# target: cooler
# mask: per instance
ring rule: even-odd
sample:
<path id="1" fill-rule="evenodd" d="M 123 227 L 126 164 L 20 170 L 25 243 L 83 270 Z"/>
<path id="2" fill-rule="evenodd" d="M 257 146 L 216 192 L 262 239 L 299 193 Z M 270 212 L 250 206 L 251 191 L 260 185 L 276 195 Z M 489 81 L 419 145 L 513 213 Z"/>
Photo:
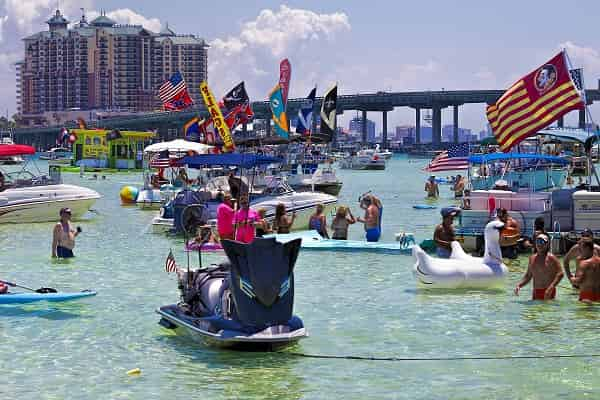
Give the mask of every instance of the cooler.
<path id="1" fill-rule="evenodd" d="M 588 228 L 594 231 L 600 231 L 600 192 L 578 191 L 573 194 L 574 210 L 574 230 L 579 231 Z"/>

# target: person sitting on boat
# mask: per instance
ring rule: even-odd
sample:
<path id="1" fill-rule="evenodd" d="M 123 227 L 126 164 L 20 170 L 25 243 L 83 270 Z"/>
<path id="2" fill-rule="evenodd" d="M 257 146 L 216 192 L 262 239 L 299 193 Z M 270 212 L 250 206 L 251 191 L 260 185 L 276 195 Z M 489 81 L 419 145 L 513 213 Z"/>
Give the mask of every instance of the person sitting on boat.
<path id="1" fill-rule="evenodd" d="M 62 208 L 59 213 L 61 219 L 59 223 L 56 224 L 53 231 L 52 252 L 52 257 L 67 258 L 74 257 L 73 250 L 75 246 L 75 239 L 81 231 L 81 228 L 74 229 L 70 221 L 72 212 L 70 208 Z"/>
<path id="2" fill-rule="evenodd" d="M 600 301 L 600 257 L 594 252 L 594 241 L 590 238 L 586 238 L 579 241 L 580 255 L 578 258 L 578 267 L 575 277 L 570 278 L 572 285 L 580 289 L 579 296 L 579 301 L 586 302 L 596 302 Z"/>
<path id="3" fill-rule="evenodd" d="M 333 220 L 331 225 L 332 233 L 332 239 L 339 240 L 347 240 L 348 234 L 348 229 L 350 224 L 354 224 L 356 221 L 349 208 L 344 206 L 337 207 L 336 215 Z"/>
<path id="4" fill-rule="evenodd" d="M 220 239 L 227 239 L 234 240 L 234 225 L 233 221 L 235 212 L 234 211 L 230 193 L 225 193 L 223 196 L 223 201 L 219 205 L 216 210 L 217 220 L 217 231 L 219 235 Z"/>
<path id="5" fill-rule="evenodd" d="M 286 211 L 285 204 L 279 203 L 276 207 L 274 225 L 273 229 L 279 234 L 285 234 L 290 233 L 291 229 L 296 217 L 296 213 L 294 212 L 292 213 L 292 217 L 288 218 L 286 215 Z"/>
<path id="6" fill-rule="evenodd" d="M 436 255 L 441 258 L 449 258 L 452 251 L 451 246 L 451 242 L 456 240 L 453 222 L 454 217 L 458 214 L 458 210 L 446 208 L 441 211 L 443 219 L 441 224 L 436 227 L 433 238 L 436 244 Z"/>
<path id="7" fill-rule="evenodd" d="M 255 230 L 255 224 L 258 219 L 258 214 L 250 208 L 249 203 L 248 195 L 243 195 L 240 200 L 240 209 L 235 214 L 234 221 L 236 234 L 235 235 L 235 240 L 244 243 L 251 243 L 254 239 L 256 235 Z"/>
<path id="8" fill-rule="evenodd" d="M 215 244 L 219 243 L 219 239 L 213 234 L 212 227 L 210 226 L 202 226 L 200 227 L 199 228 L 199 235 L 194 238 L 194 242 L 202 244 L 207 243 Z"/>
<path id="9" fill-rule="evenodd" d="M 499 221 L 504 222 L 504 227 L 500 233 L 500 244 L 503 257 L 514 259 L 518 257 L 517 249 L 517 245 L 521 235 L 520 227 L 518 222 L 508 214 L 508 212 L 504 207 L 497 210 L 496 215 Z"/>
<path id="10" fill-rule="evenodd" d="M 600 256 L 600 246 L 593 243 L 593 232 L 589 228 L 585 228 L 581 234 L 581 238 L 578 243 L 571 247 L 564 257 L 563 262 L 563 266 L 565 274 L 569 280 L 572 284 L 574 288 L 577 288 L 577 285 L 573 283 L 574 274 L 570 271 L 570 264 L 573 259 L 577 260 L 581 255 L 581 249 L 580 245 L 582 241 L 587 240 L 591 240 L 593 244 L 593 251 L 595 256 Z"/>
<path id="11" fill-rule="evenodd" d="M 439 196 L 439 188 L 435 180 L 435 176 L 431 175 L 425 185 L 425 189 L 424 189 L 427 193 L 427 197 L 432 198 L 438 198 Z"/>
<path id="12" fill-rule="evenodd" d="M 364 227 L 366 235 L 367 242 L 377 242 L 381 236 L 380 221 L 380 212 L 374 201 L 372 196 L 368 195 L 363 198 L 361 202 L 361 206 L 365 211 L 364 218 L 358 217 L 357 221 L 364 223 Z"/>
<path id="13" fill-rule="evenodd" d="M 313 213 L 309 220 L 309 229 L 315 230 L 319 233 L 321 237 L 326 238 L 330 238 L 327 231 L 327 227 L 326 216 L 323 214 L 324 210 L 324 205 L 319 203 L 316 207 L 314 215 Z"/>
<path id="14" fill-rule="evenodd" d="M 463 177 L 459 174 L 455 177 L 453 189 L 455 198 L 462 198 L 465 186 L 465 182 Z"/>
<path id="15" fill-rule="evenodd" d="M 537 237 L 536 242 L 537 253 L 530 256 L 529 261 L 528 268 L 524 276 L 516 286 L 514 290 L 515 295 L 519 295 L 521 288 L 526 285 L 533 279 L 533 289 L 532 300 L 550 300 L 556 298 L 556 287 L 564 275 L 558 258 L 549 252 L 550 242 L 547 235 L 542 234 Z"/>
<path id="16" fill-rule="evenodd" d="M 160 189 L 161 186 L 160 181 L 158 174 L 152 174 L 151 176 L 150 183 L 151 187 L 158 189 Z"/>
<path id="17" fill-rule="evenodd" d="M 261 208 L 257 210 L 258 218 L 258 219 L 255 223 L 256 233 L 256 237 L 263 237 L 263 236 L 272 232 L 271 228 L 267 220 L 266 219 L 266 210 L 265 208 Z"/>

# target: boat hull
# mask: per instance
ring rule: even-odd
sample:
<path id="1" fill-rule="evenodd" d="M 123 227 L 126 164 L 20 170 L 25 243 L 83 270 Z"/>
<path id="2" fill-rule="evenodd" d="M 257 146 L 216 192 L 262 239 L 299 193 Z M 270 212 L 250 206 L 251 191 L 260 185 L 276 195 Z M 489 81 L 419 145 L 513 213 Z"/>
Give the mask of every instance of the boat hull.
<path id="1" fill-rule="evenodd" d="M 272 351 L 284 348 L 293 345 L 309 335 L 305 328 L 301 328 L 290 332 L 277 332 L 280 326 L 268 328 L 255 334 L 249 335 L 238 331 L 237 334 L 225 333 L 222 331 L 218 334 L 212 333 L 201 328 L 202 324 L 198 323 L 200 318 L 195 319 L 197 323 L 194 323 L 194 319 L 180 317 L 177 312 L 177 304 L 161 307 L 155 311 L 165 320 L 172 324 L 171 328 L 177 333 L 181 333 L 185 334 L 197 342 L 207 346 L 227 349 L 250 350 L 254 351 L 259 350 Z"/>
<path id="2" fill-rule="evenodd" d="M 61 302 L 77 300 L 83 298 L 94 296 L 98 293 L 91 291 L 81 291 L 83 292 L 59 293 L 26 293 L 22 292 L 14 293 L 9 293 L 0 295 L 0 304 L 25 304 L 43 301 L 52 302 Z"/>

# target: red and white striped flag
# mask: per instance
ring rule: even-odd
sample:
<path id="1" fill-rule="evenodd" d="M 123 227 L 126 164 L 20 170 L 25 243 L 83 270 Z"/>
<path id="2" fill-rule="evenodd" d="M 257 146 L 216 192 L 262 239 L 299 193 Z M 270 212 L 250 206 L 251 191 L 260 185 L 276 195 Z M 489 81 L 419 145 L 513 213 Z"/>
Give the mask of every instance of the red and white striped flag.
<path id="1" fill-rule="evenodd" d="M 165 150 L 158 153 L 157 153 L 151 158 L 150 163 L 150 167 L 158 169 L 163 168 L 168 168 L 170 165 L 170 154 L 168 150 Z"/>
<path id="2" fill-rule="evenodd" d="M 165 269 L 166 273 L 177 272 L 178 268 L 176 264 L 176 262 L 172 252 L 172 250 L 170 250 L 165 262 Z"/>
<path id="3" fill-rule="evenodd" d="M 463 170 L 468 169 L 469 143 L 464 143 L 451 145 L 447 151 L 444 151 L 435 157 L 424 170 L 428 172 L 450 171 L 455 170 Z"/>

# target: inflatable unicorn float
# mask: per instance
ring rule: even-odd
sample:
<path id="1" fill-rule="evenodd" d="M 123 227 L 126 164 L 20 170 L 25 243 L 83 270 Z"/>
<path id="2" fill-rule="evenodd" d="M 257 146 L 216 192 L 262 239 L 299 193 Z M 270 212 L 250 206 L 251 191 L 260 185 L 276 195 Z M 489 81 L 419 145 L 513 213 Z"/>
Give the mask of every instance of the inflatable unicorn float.
<path id="1" fill-rule="evenodd" d="M 420 287 L 430 289 L 452 289 L 456 288 L 465 289 L 492 289 L 502 287 L 508 271 L 507 267 L 503 264 L 501 249 L 499 243 L 500 231 L 505 225 L 500 221 L 491 221 L 486 226 L 484 231 L 485 247 L 485 253 L 483 258 L 473 257 L 465 253 L 458 241 L 451 242 L 452 253 L 449 259 L 435 258 L 428 255 L 417 244 L 413 248 L 413 255 L 416 259 L 413 272 Z"/>

